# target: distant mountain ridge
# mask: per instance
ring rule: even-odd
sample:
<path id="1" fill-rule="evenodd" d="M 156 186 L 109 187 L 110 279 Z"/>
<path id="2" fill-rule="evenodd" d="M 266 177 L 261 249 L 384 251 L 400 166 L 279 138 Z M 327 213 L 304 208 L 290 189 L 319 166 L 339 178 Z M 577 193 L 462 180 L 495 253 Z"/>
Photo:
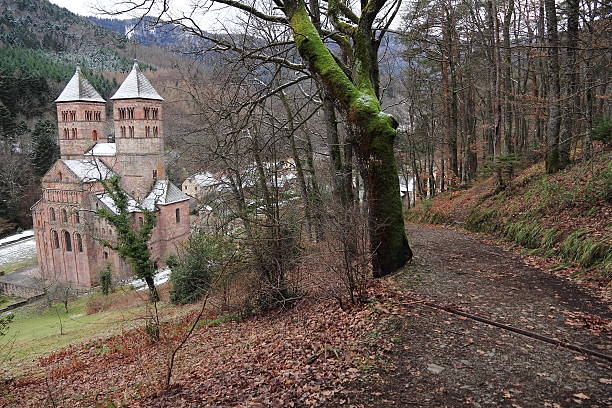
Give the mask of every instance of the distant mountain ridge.
<path id="1" fill-rule="evenodd" d="M 151 46 L 157 46 L 164 48 L 171 49 L 173 45 L 189 40 L 189 38 L 183 33 L 171 26 L 156 27 L 152 24 L 152 20 L 149 16 L 142 19 L 135 18 L 128 19 L 100 18 L 91 16 L 86 18 L 91 22 L 98 25 L 123 37 L 144 45 Z"/>

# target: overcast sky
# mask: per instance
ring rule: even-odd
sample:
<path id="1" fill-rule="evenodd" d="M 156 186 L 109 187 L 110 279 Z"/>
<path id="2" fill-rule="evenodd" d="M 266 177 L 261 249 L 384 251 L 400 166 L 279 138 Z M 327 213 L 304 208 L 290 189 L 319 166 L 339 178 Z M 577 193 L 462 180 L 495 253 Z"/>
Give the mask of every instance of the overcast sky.
<path id="1" fill-rule="evenodd" d="M 97 13 L 96 6 L 101 5 L 105 7 L 109 7 L 118 2 L 117 0 L 49 0 L 50 2 L 67 9 L 79 15 L 88 16 L 109 17 Z M 228 28 L 227 26 L 228 22 L 237 16 L 237 12 L 230 7 L 218 5 L 216 10 L 208 10 L 205 15 L 194 16 L 196 21 L 206 27 L 207 30 L 222 29 L 222 27 Z M 191 9 L 190 5 L 193 4 L 194 0 L 169 0 L 173 10 L 180 11 L 187 11 Z M 399 25 L 401 19 L 396 17 L 391 27 L 395 27 Z M 125 15 L 114 18 L 129 18 L 130 16 Z M 136 14 L 133 16 L 140 16 Z"/>
<path id="2" fill-rule="evenodd" d="M 110 16 L 101 14 L 96 10 L 96 6 L 110 7 L 119 1 L 115 0 L 49 0 L 50 2 L 67 9 L 74 13 L 84 16 L 95 16 L 105 18 L 110 18 Z M 207 11 L 206 15 L 200 15 L 195 18 L 201 25 L 203 22 L 208 29 L 212 29 L 218 19 L 226 24 L 229 18 L 231 18 L 237 14 L 229 8 L 220 6 L 215 10 L 211 10 Z M 192 10 L 190 6 L 194 0 L 169 0 L 173 10 L 180 11 L 185 11 Z M 112 18 L 126 18 L 140 16 L 137 12 L 131 16 L 128 15 L 116 16 Z"/>

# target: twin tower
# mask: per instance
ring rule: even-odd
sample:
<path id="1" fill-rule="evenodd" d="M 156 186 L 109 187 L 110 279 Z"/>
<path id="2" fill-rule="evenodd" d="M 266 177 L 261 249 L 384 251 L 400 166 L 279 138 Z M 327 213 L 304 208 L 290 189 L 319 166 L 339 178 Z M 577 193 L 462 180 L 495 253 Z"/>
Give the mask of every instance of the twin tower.
<path id="1" fill-rule="evenodd" d="M 109 139 L 110 130 L 106 117 L 106 102 L 88 81 L 78 66 L 74 75 L 56 101 L 57 107 L 60 152 L 62 159 L 73 160 L 95 157 L 105 157 L 112 170 L 121 175 L 123 188 L 134 198 L 144 198 L 156 180 L 165 178 L 165 166 L 163 156 L 163 99 L 140 70 L 136 60 L 131 71 L 114 95 L 110 98 L 113 102 L 113 116 L 114 140 Z"/>

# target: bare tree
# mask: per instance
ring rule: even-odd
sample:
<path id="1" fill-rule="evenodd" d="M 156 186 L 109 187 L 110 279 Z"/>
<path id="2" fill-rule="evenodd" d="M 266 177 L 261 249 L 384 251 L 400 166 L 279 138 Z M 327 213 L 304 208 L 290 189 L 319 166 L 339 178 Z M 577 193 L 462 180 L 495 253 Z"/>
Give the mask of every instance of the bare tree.
<path id="1" fill-rule="evenodd" d="M 373 276 L 383 276 L 403 266 L 412 256 L 404 230 L 397 168 L 394 155 L 393 144 L 397 134 L 398 122 L 389 114 L 382 112 L 380 101 L 380 80 L 378 60 L 378 52 L 382 39 L 400 8 L 400 1 L 371 0 L 354 9 L 345 1 L 330 1 L 324 6 L 317 0 L 276 0 L 270 5 L 229 0 L 215 1 L 249 14 L 248 20 L 264 21 L 274 25 L 279 30 L 291 30 L 292 41 L 284 43 L 285 47 L 295 47 L 303 62 L 296 61 L 295 57 L 282 58 L 273 53 L 274 47 L 267 46 L 262 50 L 248 50 L 250 57 L 271 62 L 278 62 L 288 69 L 306 71 L 318 81 L 356 130 L 354 144 L 356 153 L 362 165 L 362 176 L 366 181 L 369 211 L 370 239 L 374 253 L 373 262 Z M 212 41 L 236 52 L 245 52 L 240 42 L 225 41 L 209 34 L 192 18 L 192 11 L 205 11 L 214 2 L 197 2 L 192 10 L 182 13 L 172 10 L 166 1 L 154 0 L 122 1 L 117 13 L 139 11 L 144 15 L 155 13 L 156 22 L 163 24 L 174 24 L 198 38 Z M 348 55 L 348 61 L 342 61 L 332 53 L 323 40 L 330 38 Z M 289 85 L 285 84 L 269 92 L 274 93 Z"/>

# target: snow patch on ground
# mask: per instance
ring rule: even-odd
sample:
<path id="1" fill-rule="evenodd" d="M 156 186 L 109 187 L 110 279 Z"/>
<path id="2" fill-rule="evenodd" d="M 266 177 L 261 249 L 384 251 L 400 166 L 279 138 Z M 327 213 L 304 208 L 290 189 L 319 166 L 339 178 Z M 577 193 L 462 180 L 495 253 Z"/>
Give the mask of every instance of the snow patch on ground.
<path id="1" fill-rule="evenodd" d="M 154 278 L 154 282 L 156 286 L 160 285 L 167 282 L 170 278 L 171 270 L 167 268 L 160 271 L 158 271 Z M 146 282 L 142 279 L 136 279 L 127 283 L 137 290 L 143 290 L 147 288 Z"/>
<path id="2" fill-rule="evenodd" d="M 20 233 L 9 236 L 2 239 L 0 239 L 0 247 L 27 237 L 31 237 L 35 235 L 34 234 L 33 230 L 28 230 Z"/>
<path id="3" fill-rule="evenodd" d="M 0 270 L 3 264 L 13 263 L 29 259 L 36 256 L 36 244 L 34 238 L 26 240 L 0 247 Z"/>

